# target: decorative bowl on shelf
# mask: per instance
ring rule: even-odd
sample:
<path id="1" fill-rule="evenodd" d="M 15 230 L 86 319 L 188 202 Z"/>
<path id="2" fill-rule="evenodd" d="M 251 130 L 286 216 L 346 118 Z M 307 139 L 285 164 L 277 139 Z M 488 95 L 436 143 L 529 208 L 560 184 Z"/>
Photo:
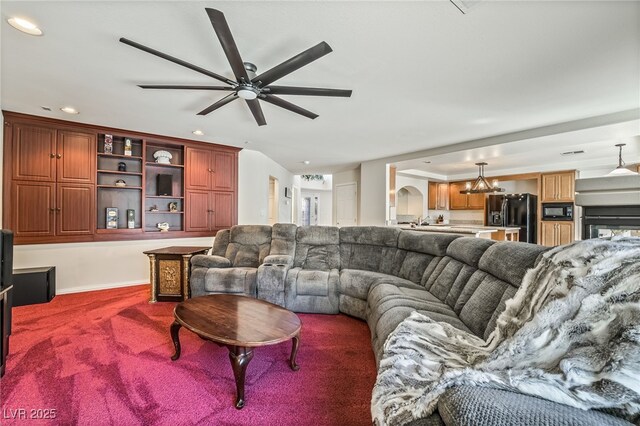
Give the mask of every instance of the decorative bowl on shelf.
<path id="1" fill-rule="evenodd" d="M 124 180 L 120 179 L 119 179 L 115 182 L 115 186 L 121 187 L 125 187 L 126 186 L 126 182 Z"/>
<path id="2" fill-rule="evenodd" d="M 166 232 L 169 230 L 170 226 L 168 222 L 164 222 L 160 223 L 157 223 L 157 228 L 162 232 Z"/>
<path id="3" fill-rule="evenodd" d="M 164 150 L 161 150 L 154 152 L 153 157 L 155 158 L 155 162 L 161 164 L 171 164 L 170 161 L 172 158 L 172 154 L 169 152 Z"/>

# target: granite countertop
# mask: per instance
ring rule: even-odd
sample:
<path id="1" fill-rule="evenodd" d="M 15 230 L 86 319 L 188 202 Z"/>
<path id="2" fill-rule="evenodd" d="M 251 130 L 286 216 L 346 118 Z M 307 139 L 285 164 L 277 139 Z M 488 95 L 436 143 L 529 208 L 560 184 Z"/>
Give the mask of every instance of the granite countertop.
<path id="1" fill-rule="evenodd" d="M 418 226 L 414 228 L 407 226 L 402 226 L 402 229 L 409 230 L 447 233 L 466 234 L 481 234 L 499 232 L 497 231 L 514 232 L 519 231 L 520 227 L 499 227 L 491 226 L 469 225 L 453 225 L 440 224 L 434 225 Z"/>

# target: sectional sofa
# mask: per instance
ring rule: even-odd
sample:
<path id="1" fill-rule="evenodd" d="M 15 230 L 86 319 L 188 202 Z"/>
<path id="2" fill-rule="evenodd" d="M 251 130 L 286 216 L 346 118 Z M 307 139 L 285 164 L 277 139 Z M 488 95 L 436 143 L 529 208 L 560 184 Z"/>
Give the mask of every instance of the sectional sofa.
<path id="1" fill-rule="evenodd" d="M 371 332 L 372 347 L 378 364 L 382 356 L 385 339 L 414 310 L 485 339 L 495 327 L 497 317 L 505 308 L 505 302 L 514 295 L 526 271 L 534 266 L 547 248 L 527 243 L 504 242 L 406 230 L 389 227 L 298 227 L 292 224 L 276 224 L 272 226 L 242 225 L 218 232 L 214 240 L 212 255 L 193 256 L 190 281 L 192 297 L 215 293 L 235 293 L 259 298 L 285 307 L 295 312 L 337 314 L 342 313 L 367 321 Z M 506 425 L 515 424 L 576 425 L 615 425 L 628 423 L 618 417 L 599 411 L 584 411 L 530 396 L 494 389 L 460 386 L 450 390 L 439 400 L 438 409 L 432 416 L 420 420 L 412 425 Z"/>

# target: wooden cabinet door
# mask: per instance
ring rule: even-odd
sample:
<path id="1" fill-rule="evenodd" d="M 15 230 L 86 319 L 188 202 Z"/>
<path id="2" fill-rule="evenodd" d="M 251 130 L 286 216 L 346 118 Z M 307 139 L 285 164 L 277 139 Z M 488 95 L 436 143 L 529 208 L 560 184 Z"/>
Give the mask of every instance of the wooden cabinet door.
<path id="1" fill-rule="evenodd" d="M 23 124 L 14 124 L 13 128 L 12 147 L 13 179 L 20 180 L 43 181 L 54 182 L 56 177 L 56 131 L 49 128 Z"/>
<path id="2" fill-rule="evenodd" d="M 449 183 L 437 183 L 437 192 L 436 209 L 441 210 L 447 210 L 447 204 L 449 200 Z"/>
<path id="3" fill-rule="evenodd" d="M 92 183 L 95 181 L 96 169 L 96 135 L 93 134 L 69 131 L 59 131 L 57 135 L 57 182 L 80 183 Z"/>
<path id="4" fill-rule="evenodd" d="M 211 150 L 198 148 L 186 147 L 186 154 L 185 168 L 186 172 L 186 189 L 207 190 L 211 189 L 213 172 L 212 165 L 212 159 L 213 153 Z"/>
<path id="5" fill-rule="evenodd" d="M 556 245 L 563 245 L 568 244 L 574 241 L 574 224 L 571 222 L 558 222 L 556 230 Z"/>
<path id="6" fill-rule="evenodd" d="M 484 210 L 485 204 L 486 194 L 482 193 L 477 194 L 471 194 L 467 195 L 467 208 L 471 210 Z"/>
<path id="7" fill-rule="evenodd" d="M 215 152 L 213 155 L 213 184 L 212 189 L 221 190 L 233 190 L 235 186 L 234 182 L 235 180 L 235 159 L 233 154 L 225 152 Z"/>
<path id="8" fill-rule="evenodd" d="M 211 193 L 212 199 L 212 229 L 224 229 L 229 228 L 234 225 L 233 208 L 233 194 L 225 192 L 220 193 L 216 192 Z"/>
<path id="9" fill-rule="evenodd" d="M 453 182 L 449 184 L 449 208 L 452 210 L 462 210 L 467 209 L 467 194 L 461 194 L 460 191 L 465 189 L 465 182 Z"/>
<path id="10" fill-rule="evenodd" d="M 11 227 L 16 237 L 55 236 L 55 184 L 46 182 L 17 182 L 13 181 L 11 188 L 12 216 Z"/>
<path id="11" fill-rule="evenodd" d="M 556 222 L 548 222 L 543 221 L 541 224 L 541 244 L 545 246 L 551 247 L 557 245 L 556 240 Z"/>
<path id="12" fill-rule="evenodd" d="M 84 185 L 60 183 L 57 187 L 56 214 L 56 233 L 61 236 L 68 235 L 90 235 L 94 233 L 95 225 L 94 221 L 95 217 L 95 189 L 93 185 L 89 184 Z"/>
<path id="13" fill-rule="evenodd" d="M 558 174 L 548 174 L 546 175 L 542 175 L 542 198 L 541 202 L 551 202 L 558 201 Z"/>
<path id="14" fill-rule="evenodd" d="M 438 191 L 438 184 L 435 182 L 429 182 L 428 185 L 428 204 L 427 206 L 429 210 L 435 210 L 437 205 Z"/>
<path id="15" fill-rule="evenodd" d="M 557 196 L 558 196 L 557 200 L 560 201 L 572 202 L 575 198 L 575 172 L 566 172 L 568 173 L 557 174 Z"/>
<path id="16" fill-rule="evenodd" d="M 185 231 L 207 231 L 211 230 L 210 222 L 211 212 L 209 197 L 209 191 L 187 191 L 185 199 Z"/>

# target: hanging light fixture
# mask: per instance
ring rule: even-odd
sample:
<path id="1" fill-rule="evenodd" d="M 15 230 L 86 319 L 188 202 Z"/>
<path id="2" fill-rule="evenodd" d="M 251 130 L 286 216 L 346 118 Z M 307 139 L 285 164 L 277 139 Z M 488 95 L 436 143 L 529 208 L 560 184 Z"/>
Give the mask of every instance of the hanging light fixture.
<path id="1" fill-rule="evenodd" d="M 619 148 L 619 157 L 618 166 L 612 171 L 607 176 L 617 176 L 634 175 L 639 174 L 630 170 L 625 167 L 625 163 L 622 159 L 622 148 L 627 144 L 622 143 L 614 145 Z"/>
<path id="2" fill-rule="evenodd" d="M 489 193 L 499 192 L 503 192 L 505 188 L 500 188 L 497 180 L 493 180 L 490 185 L 484 176 L 484 167 L 488 164 L 484 162 L 475 163 L 479 168 L 479 175 L 473 184 L 467 182 L 465 190 L 460 191 L 461 194 Z"/>

